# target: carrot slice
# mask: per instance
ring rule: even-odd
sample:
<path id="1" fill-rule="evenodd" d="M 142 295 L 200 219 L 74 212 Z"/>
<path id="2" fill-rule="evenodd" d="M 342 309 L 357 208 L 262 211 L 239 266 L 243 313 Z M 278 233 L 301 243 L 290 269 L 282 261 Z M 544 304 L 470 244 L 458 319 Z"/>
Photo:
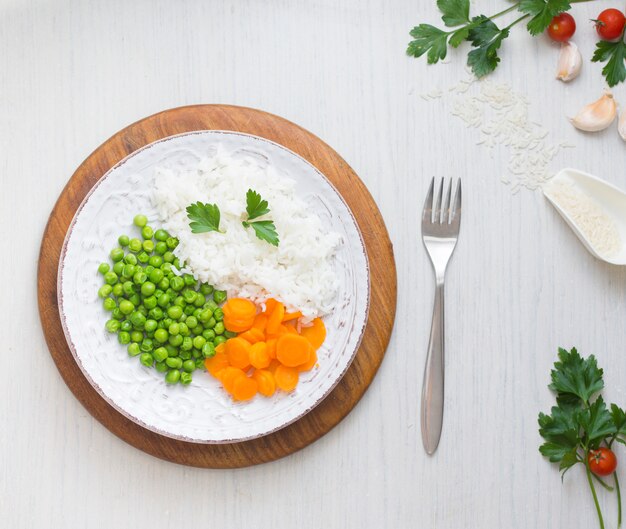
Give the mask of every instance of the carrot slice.
<path id="1" fill-rule="evenodd" d="M 277 302 L 275 307 L 269 316 L 266 328 L 266 332 L 269 334 L 275 334 L 278 330 L 281 325 L 282 320 L 284 316 L 284 306 L 281 302 Z"/>
<path id="2" fill-rule="evenodd" d="M 274 374 L 277 368 L 277 367 L 281 365 L 279 361 L 275 359 L 273 359 L 267 369 L 270 373 Z"/>
<path id="3" fill-rule="evenodd" d="M 221 374 L 221 380 L 224 387 L 227 392 L 232 393 L 234 385 L 236 379 L 241 377 L 246 378 L 245 373 L 240 369 L 233 367 L 226 367 Z"/>
<path id="4" fill-rule="evenodd" d="M 272 359 L 269 356 L 267 352 L 267 344 L 261 341 L 256 343 L 251 346 L 249 354 L 250 364 L 254 367 L 258 369 L 263 369 L 268 367 Z"/>
<path id="5" fill-rule="evenodd" d="M 284 325 L 287 331 L 287 333 L 298 335 L 298 331 L 296 330 L 295 326 L 289 323 Z"/>
<path id="6" fill-rule="evenodd" d="M 243 338 L 235 337 L 226 341 L 226 352 L 230 365 L 236 368 L 244 369 L 248 369 L 250 362 L 249 354 L 251 345 L 245 340 Z"/>
<path id="7" fill-rule="evenodd" d="M 309 360 L 306 362 L 297 366 L 297 368 L 299 372 L 308 371 L 312 369 L 316 364 L 318 359 L 317 354 L 315 350 L 312 346 L 309 347 L 311 347 L 310 351 Z"/>
<path id="8" fill-rule="evenodd" d="M 298 382 L 299 376 L 298 370 L 292 367 L 288 367 L 283 365 L 278 365 L 274 373 L 275 382 L 277 387 L 282 390 L 287 392 L 291 391 L 296 387 Z"/>
<path id="9" fill-rule="evenodd" d="M 259 393 L 267 397 L 271 397 L 275 393 L 276 385 L 274 377 L 270 371 L 263 369 L 258 369 L 254 371 L 252 377 L 257 381 Z"/>
<path id="10" fill-rule="evenodd" d="M 242 338 L 249 342 L 250 344 L 254 344 L 261 341 L 265 339 L 264 333 L 253 327 L 246 331 L 238 335 L 238 337 Z"/>
<path id="11" fill-rule="evenodd" d="M 269 298 L 264 302 L 265 304 L 265 314 L 269 314 L 273 312 L 278 302 L 273 298 Z"/>
<path id="12" fill-rule="evenodd" d="M 257 393 L 258 387 L 257 381 L 253 378 L 248 377 L 244 375 L 245 376 L 239 376 L 234 379 L 232 390 L 232 394 L 234 399 L 239 401 L 243 401 L 252 399 Z"/>
<path id="13" fill-rule="evenodd" d="M 276 347 L 276 357 L 282 364 L 288 367 L 295 367 L 309 361 L 311 346 L 307 339 L 296 334 L 287 333 L 279 338 Z"/>
<path id="14" fill-rule="evenodd" d="M 249 300 L 242 298 L 230 298 L 224 305 L 222 308 L 224 315 L 235 320 L 246 320 L 253 319 L 256 315 L 256 307 L 254 303 Z"/>
<path id="15" fill-rule="evenodd" d="M 239 333 L 244 332 L 250 329 L 254 322 L 253 318 L 246 320 L 235 319 L 230 316 L 224 315 L 223 322 L 226 330 Z"/>
<path id="16" fill-rule="evenodd" d="M 259 331 L 264 332 L 267 324 L 268 318 L 267 314 L 263 313 L 259 313 L 255 318 L 252 327 L 259 330 Z"/>
<path id="17" fill-rule="evenodd" d="M 302 317 L 302 313 L 299 311 L 298 311 L 291 313 L 285 312 L 282 321 L 284 323 L 288 321 L 296 320 L 301 317 Z"/>
<path id="18" fill-rule="evenodd" d="M 319 348 L 323 343 L 326 337 L 326 330 L 325 326 L 323 322 L 320 318 L 315 318 L 312 322 L 313 325 L 309 327 L 302 327 L 301 331 L 301 335 L 305 337 L 311 344 L 315 349 L 319 349 Z"/>
<path id="19" fill-rule="evenodd" d="M 223 369 L 229 366 L 228 356 L 222 351 L 217 350 L 215 355 L 211 358 L 207 358 L 204 363 L 207 370 L 211 375 L 217 378 L 217 373 Z"/>
<path id="20" fill-rule="evenodd" d="M 277 339 L 273 338 L 271 338 L 266 341 L 267 348 L 267 352 L 268 356 L 272 359 L 276 359 L 276 347 Z"/>

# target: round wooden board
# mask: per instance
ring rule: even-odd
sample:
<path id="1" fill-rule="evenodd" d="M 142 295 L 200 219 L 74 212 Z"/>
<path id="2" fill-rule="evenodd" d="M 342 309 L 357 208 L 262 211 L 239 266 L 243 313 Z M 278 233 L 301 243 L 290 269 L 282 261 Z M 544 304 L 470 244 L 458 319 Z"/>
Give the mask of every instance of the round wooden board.
<path id="1" fill-rule="evenodd" d="M 348 414 L 366 391 L 382 360 L 391 335 L 396 310 L 396 273 L 392 245 L 379 210 L 363 183 L 349 166 L 334 150 L 308 131 L 280 117 L 250 108 L 222 105 L 197 105 L 167 110 L 134 123 L 116 134 L 95 150 L 77 169 L 62 192 L 51 214 L 43 236 L 38 267 L 38 299 L 40 315 L 46 340 L 52 356 L 64 380 L 74 394 L 94 417 L 121 439 L 154 456 L 176 463 L 207 468 L 237 468 L 275 460 L 301 449 L 324 435 Z M 337 188 L 352 211 L 361 230 L 369 258 L 371 293 L 370 303 L 377 309 L 370 311 L 362 342 L 353 362 L 341 381 L 319 405 L 297 421 L 267 436 L 243 442 L 227 444 L 199 444 L 175 440 L 145 429 L 119 413 L 102 398 L 83 375 L 69 350 L 60 321 L 57 294 L 57 272 L 61 250 L 67 230 L 79 205 L 97 181 L 112 167 L 132 152 L 152 142 L 173 135 L 196 130 L 229 130 L 252 134 L 269 139 L 294 151 L 319 169 Z"/>

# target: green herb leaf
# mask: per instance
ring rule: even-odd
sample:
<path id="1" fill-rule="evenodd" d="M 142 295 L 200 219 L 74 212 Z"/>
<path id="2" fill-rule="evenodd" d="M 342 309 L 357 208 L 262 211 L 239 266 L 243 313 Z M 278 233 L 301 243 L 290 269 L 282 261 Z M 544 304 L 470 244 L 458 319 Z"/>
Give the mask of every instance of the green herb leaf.
<path id="1" fill-rule="evenodd" d="M 551 462 L 561 462 L 567 453 L 575 449 L 578 445 L 579 435 L 578 437 L 579 429 L 575 414 L 575 410 L 567 410 L 556 406 L 551 409 L 551 415 L 540 413 L 538 418 L 539 426 L 539 433 L 546 441 L 539 449 L 544 456 L 548 457 Z"/>
<path id="2" fill-rule="evenodd" d="M 446 26 L 453 27 L 461 25 L 470 22 L 469 17 L 469 13 L 470 5 L 469 0 L 437 0 L 437 5 L 442 14 L 442 19 Z"/>
<path id="3" fill-rule="evenodd" d="M 620 408 L 615 404 L 611 404 L 611 415 L 613 423 L 618 434 L 626 434 L 626 412 Z"/>
<path id="4" fill-rule="evenodd" d="M 568 11 L 571 7 L 569 0 L 521 0 L 518 8 L 522 13 L 526 13 L 532 16 L 531 20 L 527 23 L 527 29 L 533 36 L 542 33 L 549 25 L 554 16 L 562 12 Z"/>
<path id="5" fill-rule="evenodd" d="M 279 240 L 275 225 L 273 221 L 269 220 L 263 220 L 265 221 L 245 222 L 244 220 L 243 224 L 245 228 L 252 227 L 254 230 L 256 235 L 258 239 L 264 240 L 271 244 L 275 246 L 279 246 Z"/>
<path id="6" fill-rule="evenodd" d="M 572 450 L 566 453 L 562 458 L 559 465 L 559 470 L 562 471 L 561 478 L 563 479 L 564 475 L 569 469 L 575 465 L 580 462 L 578 458 L 577 451 L 576 449 L 572 449 Z"/>
<path id="7" fill-rule="evenodd" d="M 249 188 L 246 194 L 246 201 L 247 203 L 246 210 L 248 214 L 248 220 L 252 220 L 261 216 L 265 214 L 269 213 L 268 202 L 262 199 L 259 193 Z"/>
<path id="8" fill-rule="evenodd" d="M 622 82 L 626 79 L 626 44 L 622 38 L 618 42 L 598 41 L 592 58 L 592 62 L 604 62 L 608 63 L 602 68 L 602 73 L 606 79 L 608 85 L 612 87 Z"/>
<path id="9" fill-rule="evenodd" d="M 427 63 L 434 64 L 446 57 L 447 51 L 447 43 L 448 33 L 429 24 L 421 24 L 412 29 L 410 33 L 414 40 L 409 43 L 407 50 L 407 54 L 414 57 L 419 57 L 427 52 Z"/>
<path id="10" fill-rule="evenodd" d="M 188 218 L 192 221 L 189 225 L 193 233 L 202 233 L 214 231 L 219 231 L 220 211 L 216 204 L 213 204 L 197 202 L 198 203 L 189 205 L 186 209 Z"/>
<path id="11" fill-rule="evenodd" d="M 601 440 L 608 436 L 613 434 L 616 430 L 612 417 L 607 408 L 601 395 L 598 399 L 587 408 L 578 412 L 578 421 L 580 425 L 585 431 L 585 436 L 591 448 L 596 448 L 599 446 Z"/>
<path id="12" fill-rule="evenodd" d="M 476 49 L 469 52 L 467 63 L 470 67 L 477 77 L 481 77 L 495 70 L 500 60 L 497 54 L 503 40 L 509 36 L 509 30 L 506 28 L 500 30 L 496 24 L 486 17 L 482 16 L 476 17 L 471 21 L 476 24 L 469 31 L 468 38 Z"/>
<path id="13" fill-rule="evenodd" d="M 581 399 L 584 403 L 588 403 L 592 396 L 603 388 L 604 384 L 602 379 L 603 373 L 602 369 L 598 368 L 596 358 L 592 355 L 585 359 L 581 358 L 576 349 L 574 347 L 569 353 L 566 349 L 559 348 L 559 361 L 554 364 L 555 369 L 551 371 L 551 376 L 552 382 L 549 386 L 549 388 L 559 393 L 573 395 Z"/>

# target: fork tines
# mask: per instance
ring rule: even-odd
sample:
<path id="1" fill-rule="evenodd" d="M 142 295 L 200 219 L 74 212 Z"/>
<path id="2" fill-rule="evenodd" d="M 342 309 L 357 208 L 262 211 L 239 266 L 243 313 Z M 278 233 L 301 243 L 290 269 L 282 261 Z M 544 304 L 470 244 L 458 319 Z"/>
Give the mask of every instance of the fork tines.
<path id="1" fill-rule="evenodd" d="M 435 198 L 434 194 L 436 178 L 433 176 L 425 202 L 423 212 L 423 222 L 429 221 L 436 224 L 446 224 L 457 223 L 460 221 L 461 207 L 461 179 L 458 177 L 454 196 L 452 196 L 452 189 L 454 185 L 454 179 L 450 179 L 442 178 Z M 446 186 L 446 180 L 450 181 Z"/>

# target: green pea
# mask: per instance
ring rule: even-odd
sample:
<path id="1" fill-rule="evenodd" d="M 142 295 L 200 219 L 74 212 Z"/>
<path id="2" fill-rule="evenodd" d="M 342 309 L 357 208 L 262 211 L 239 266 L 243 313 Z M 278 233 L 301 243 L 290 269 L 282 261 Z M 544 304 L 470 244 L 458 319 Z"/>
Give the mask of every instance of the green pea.
<path id="1" fill-rule="evenodd" d="M 154 332 L 157 328 L 157 321 L 152 319 L 149 319 L 145 321 L 145 323 L 144 328 L 146 332 Z"/>
<path id="2" fill-rule="evenodd" d="M 165 376 L 165 381 L 169 384 L 177 384 L 180 379 L 180 375 L 181 377 L 180 371 L 176 370 L 177 369 L 173 369 L 169 371 L 168 371 Z"/>
<path id="3" fill-rule="evenodd" d="M 144 329 L 147 322 L 147 319 L 145 315 L 138 311 L 133 311 L 129 318 L 129 319 L 133 326 L 138 329 Z"/>
<path id="4" fill-rule="evenodd" d="M 136 342 L 138 344 L 143 340 L 144 336 L 143 332 L 135 330 L 130 333 L 131 339 L 132 342 Z"/>
<path id="5" fill-rule="evenodd" d="M 186 273 L 182 276 L 186 286 L 194 286 L 196 285 L 196 281 L 192 274 L 191 274 Z"/>
<path id="6" fill-rule="evenodd" d="M 112 285 L 116 284 L 118 280 L 118 276 L 115 272 L 111 271 L 108 272 L 104 274 L 104 279 L 107 285 Z"/>
<path id="7" fill-rule="evenodd" d="M 133 220 L 133 224 L 138 227 L 142 228 L 147 225 L 148 220 L 146 216 L 141 214 L 139 214 L 135 216 Z"/>
<path id="8" fill-rule="evenodd" d="M 214 300 L 209 300 L 205 303 L 204 307 L 212 311 L 216 310 L 218 307 L 217 302 L 216 304 Z"/>
<path id="9" fill-rule="evenodd" d="M 186 337 L 184 336 L 189 336 L 190 332 L 188 327 L 186 323 L 184 322 L 179 322 L 179 332 L 181 336 Z"/>
<path id="10" fill-rule="evenodd" d="M 119 261 L 113 264 L 112 271 L 118 275 L 119 277 L 123 271 L 124 263 L 123 261 Z"/>
<path id="11" fill-rule="evenodd" d="M 151 352 L 154 348 L 153 341 L 149 338 L 145 338 L 142 342 L 140 346 L 141 350 L 144 352 Z"/>
<path id="12" fill-rule="evenodd" d="M 120 326 L 120 330 L 122 331 L 129 332 L 131 331 L 133 327 L 132 323 L 128 320 L 125 320 L 121 322 Z"/>
<path id="13" fill-rule="evenodd" d="M 130 281 L 125 281 L 122 285 L 123 292 L 125 296 L 129 296 L 135 293 L 135 289 L 134 284 Z"/>
<path id="14" fill-rule="evenodd" d="M 195 336 L 193 339 L 193 347 L 199 350 L 201 350 L 204 345 L 205 345 L 206 341 L 204 337 L 200 335 L 201 336 Z"/>
<path id="15" fill-rule="evenodd" d="M 165 362 L 157 362 L 154 367 L 159 372 L 163 373 L 168 371 L 169 369 Z"/>
<path id="16" fill-rule="evenodd" d="M 213 294 L 213 297 L 215 301 L 218 305 L 224 303 L 222 302 L 226 301 L 227 296 L 227 292 L 225 291 L 219 290 L 215 290 Z"/>
<path id="17" fill-rule="evenodd" d="M 170 297 L 168 294 L 164 293 L 159 298 L 157 295 L 157 303 L 160 307 L 164 308 L 168 306 L 170 302 Z"/>
<path id="18" fill-rule="evenodd" d="M 163 273 L 159 268 L 156 268 L 150 272 L 149 277 L 150 281 L 154 283 L 158 283 L 164 278 L 164 274 Z M 169 287 L 169 283 L 168 281 L 168 285 Z"/>
<path id="19" fill-rule="evenodd" d="M 178 276 L 174 276 L 170 282 L 170 284 L 171 288 L 176 291 L 179 291 L 183 289 L 185 284 L 183 279 Z"/>
<path id="20" fill-rule="evenodd" d="M 215 332 L 211 329 L 205 329 L 202 333 L 202 337 L 205 338 L 206 341 L 210 341 L 209 342 L 214 340 L 216 336 Z"/>
<path id="21" fill-rule="evenodd" d="M 160 343 L 165 343 L 168 339 L 169 336 L 167 331 L 164 329 L 157 329 L 155 332 L 154 336 L 156 341 Z"/>
<path id="22" fill-rule="evenodd" d="M 175 369 L 179 369 L 183 366 L 183 362 L 180 358 L 176 357 L 168 357 L 165 361 L 166 364 L 171 368 Z"/>
<path id="23" fill-rule="evenodd" d="M 107 331 L 111 333 L 115 333 L 119 331 L 120 326 L 120 322 L 115 319 L 111 319 L 106 322 L 105 327 Z"/>
<path id="24" fill-rule="evenodd" d="M 222 343 L 226 342 L 227 339 L 222 335 L 218 336 L 217 335 L 213 342 L 215 346 L 216 346 Z"/>
<path id="25" fill-rule="evenodd" d="M 112 293 L 113 287 L 109 284 L 104 284 L 98 291 L 98 296 L 102 298 L 106 298 Z"/>
<path id="26" fill-rule="evenodd" d="M 170 332 L 170 335 L 168 339 L 169 344 L 175 347 L 179 347 L 183 342 L 183 338 L 180 334 L 176 335 L 172 335 Z"/>
<path id="27" fill-rule="evenodd" d="M 213 286 L 207 283 L 202 283 L 199 290 L 202 295 L 206 296 L 212 294 L 214 289 Z"/>
<path id="28" fill-rule="evenodd" d="M 158 283 L 158 287 L 162 290 L 166 290 L 168 294 L 171 298 L 176 297 L 176 293 L 175 291 L 169 288 L 169 283 L 170 285 L 169 279 L 165 277 L 163 277 Z"/>
<path id="29" fill-rule="evenodd" d="M 164 362 L 168 357 L 168 353 L 166 348 L 164 347 L 158 347 L 158 348 L 154 350 L 152 354 L 154 358 L 157 362 Z"/>
<path id="30" fill-rule="evenodd" d="M 127 349 L 129 356 L 134 356 L 132 357 L 139 355 L 141 351 L 138 343 L 133 342 L 128 345 Z"/>
<path id="31" fill-rule="evenodd" d="M 140 295 L 136 293 L 132 293 L 128 298 L 128 300 L 134 304 L 136 306 L 140 305 L 141 301 Z"/>
<path id="32" fill-rule="evenodd" d="M 169 317 L 175 320 L 179 320 L 183 313 L 183 309 L 179 306 L 177 305 L 173 305 L 169 307 L 168 306 L 167 312 Z"/>
<path id="33" fill-rule="evenodd" d="M 159 268 L 163 264 L 163 260 L 161 256 L 157 255 L 154 255 L 150 257 L 149 261 L 149 265 L 154 266 L 152 267 Z"/>
<path id="34" fill-rule="evenodd" d="M 147 281 L 148 277 L 141 269 L 134 274 L 133 278 L 133 282 L 138 285 L 140 285 Z"/>
<path id="35" fill-rule="evenodd" d="M 157 305 L 157 298 L 153 295 L 143 299 L 143 305 L 148 309 L 152 309 L 156 307 Z"/>
<path id="36" fill-rule="evenodd" d="M 122 313 L 126 315 L 129 315 L 135 309 L 134 305 L 131 301 L 123 299 L 124 300 L 120 301 L 119 307 Z"/>
<path id="37" fill-rule="evenodd" d="M 191 304 L 195 301 L 196 297 L 196 293 L 194 290 L 190 289 L 185 289 L 182 294 L 184 299 L 186 303 Z"/>
<path id="38" fill-rule="evenodd" d="M 216 353 L 214 344 L 210 342 L 207 342 L 203 345 L 202 350 L 202 354 L 205 358 L 209 358 L 214 357 Z"/>
<path id="39" fill-rule="evenodd" d="M 191 337 L 189 336 L 185 336 L 181 345 L 181 350 L 186 351 L 190 351 L 193 347 L 193 341 Z"/>
<path id="40" fill-rule="evenodd" d="M 122 248 L 128 246 L 130 238 L 126 235 L 120 235 L 118 238 L 118 242 Z"/>
<path id="41" fill-rule="evenodd" d="M 194 349 L 191 351 L 192 357 L 192 359 L 196 360 L 200 358 L 203 358 L 201 351 L 197 350 L 198 349 Z"/>
<path id="42" fill-rule="evenodd" d="M 157 255 L 163 256 L 168 250 L 167 251 L 167 246 L 165 242 L 157 242 L 155 245 L 155 251 Z"/>
<path id="43" fill-rule="evenodd" d="M 195 310 L 195 309 L 194 305 L 188 305 L 183 309 L 183 313 L 188 316 L 191 316 Z"/>
<path id="44" fill-rule="evenodd" d="M 167 329 L 165 330 L 169 329 L 169 326 L 176 322 L 169 317 L 170 316 L 166 316 L 161 322 L 163 323 L 163 327 L 161 328 Z"/>
<path id="45" fill-rule="evenodd" d="M 216 319 L 213 317 L 212 317 L 205 323 L 205 327 L 210 329 L 214 329 L 217 323 Z"/>
<path id="46" fill-rule="evenodd" d="M 130 341 L 130 336 L 129 332 L 125 331 L 120 331 L 118 335 L 118 340 L 120 344 L 129 344 L 131 340 Z"/>
<path id="47" fill-rule="evenodd" d="M 145 281 L 141 286 L 141 294 L 144 296 L 149 297 L 153 295 L 156 289 L 156 287 L 154 283 L 150 281 Z"/>
<path id="48" fill-rule="evenodd" d="M 154 232 L 152 228 L 150 226 L 144 225 L 142 228 L 141 232 L 142 238 L 148 240 L 153 238 Z"/>
<path id="49" fill-rule="evenodd" d="M 177 247 L 178 243 L 178 239 L 177 239 L 173 237 L 169 237 L 166 239 L 166 243 L 169 249 L 174 249 Z"/>
<path id="50" fill-rule="evenodd" d="M 195 361 L 193 360 L 187 360 L 183 362 L 182 366 L 183 370 L 189 373 L 193 372 L 195 369 Z"/>
<path id="51" fill-rule="evenodd" d="M 146 352 L 145 352 L 140 355 L 140 363 L 147 367 L 152 367 L 154 362 L 154 358 L 153 357 L 150 353 Z"/>
<path id="52" fill-rule="evenodd" d="M 149 316 L 153 319 L 158 320 L 156 321 L 163 319 L 163 311 L 160 307 L 155 307 L 149 311 Z"/>
<path id="53" fill-rule="evenodd" d="M 122 248 L 117 247 L 117 248 L 112 249 L 110 253 L 110 258 L 111 258 L 113 262 L 117 262 L 121 261 L 124 257 L 124 252 Z"/>
<path id="54" fill-rule="evenodd" d="M 124 258 L 124 262 L 128 264 L 137 265 L 138 261 L 137 260 L 137 256 L 132 253 L 127 253 Z"/>
<path id="55" fill-rule="evenodd" d="M 142 250 L 142 242 L 139 238 L 134 238 L 130 240 L 129 244 L 129 248 L 131 252 L 138 253 Z"/>
<path id="56" fill-rule="evenodd" d="M 117 320 L 122 320 L 126 317 L 125 316 L 120 310 L 119 307 L 116 307 L 111 313 L 112 317 Z"/>
<path id="57" fill-rule="evenodd" d="M 98 272 L 103 275 L 107 273 L 110 269 L 110 265 L 108 263 L 104 262 L 100 264 L 98 268 Z"/>
<path id="58" fill-rule="evenodd" d="M 166 230 L 162 229 L 157 229 L 155 233 L 154 234 L 154 238 L 158 241 L 166 241 L 169 236 L 169 234 Z"/>
<path id="59" fill-rule="evenodd" d="M 126 264 L 123 269 L 122 272 L 122 276 L 127 279 L 132 278 L 136 270 L 135 266 L 131 264 Z"/>
<path id="60" fill-rule="evenodd" d="M 216 320 L 218 322 L 222 321 L 224 316 L 223 310 L 221 308 L 217 308 L 213 313 L 213 316 Z"/>
<path id="61" fill-rule="evenodd" d="M 168 357 L 177 357 L 178 355 L 178 349 L 170 344 L 166 344 L 164 347 L 166 348 L 168 355 Z"/>
<path id="62" fill-rule="evenodd" d="M 165 293 L 170 297 L 170 301 L 171 299 L 175 299 L 177 296 L 176 297 L 177 292 L 170 288 L 165 289 Z"/>
<path id="63" fill-rule="evenodd" d="M 198 323 L 197 319 L 193 316 L 189 316 L 185 321 L 186 324 L 189 329 L 194 329 L 198 324 Z"/>
<path id="64" fill-rule="evenodd" d="M 223 322 L 217 322 L 213 330 L 216 334 L 217 335 L 221 335 L 224 333 L 225 329 Z"/>
<path id="65" fill-rule="evenodd" d="M 114 310 L 117 306 L 117 305 L 114 299 L 110 298 L 107 298 L 103 300 L 103 308 L 108 311 L 110 311 Z"/>
<path id="66" fill-rule="evenodd" d="M 196 359 L 195 363 L 196 367 L 196 369 L 204 370 L 205 367 L 203 358 L 198 358 L 200 359 Z"/>
<path id="67" fill-rule="evenodd" d="M 118 297 L 122 296 L 123 292 L 123 289 L 122 284 L 118 283 L 114 285 L 113 284 L 113 288 L 112 292 L 113 296 Z"/>
<path id="68" fill-rule="evenodd" d="M 165 251 L 165 253 L 163 253 L 163 258 L 166 263 L 170 264 L 174 261 L 175 257 L 173 253 L 170 251 Z M 156 248 L 158 249 L 160 243 L 157 243 Z"/>
<path id="69" fill-rule="evenodd" d="M 147 317 L 148 313 L 148 309 L 142 305 L 140 305 L 137 309 L 137 311 L 141 313 L 143 316 Z"/>
<path id="70" fill-rule="evenodd" d="M 171 336 L 175 336 L 179 334 L 180 330 L 180 327 L 178 323 L 172 323 L 169 327 L 168 329 L 169 333 Z"/>
<path id="71" fill-rule="evenodd" d="M 191 351 L 180 350 L 179 356 L 183 361 L 191 359 L 192 356 Z"/>
<path id="72" fill-rule="evenodd" d="M 145 240 L 142 244 L 142 246 L 143 250 L 149 254 L 153 252 L 154 250 L 154 242 L 151 240 Z"/>
<path id="73" fill-rule="evenodd" d="M 138 260 L 139 262 L 144 264 L 148 262 L 149 258 L 149 254 L 144 251 L 143 251 L 137 255 Z"/>
<path id="74" fill-rule="evenodd" d="M 205 323 L 209 321 L 213 315 L 212 311 L 209 309 L 201 309 L 196 317 L 200 322 Z"/>

